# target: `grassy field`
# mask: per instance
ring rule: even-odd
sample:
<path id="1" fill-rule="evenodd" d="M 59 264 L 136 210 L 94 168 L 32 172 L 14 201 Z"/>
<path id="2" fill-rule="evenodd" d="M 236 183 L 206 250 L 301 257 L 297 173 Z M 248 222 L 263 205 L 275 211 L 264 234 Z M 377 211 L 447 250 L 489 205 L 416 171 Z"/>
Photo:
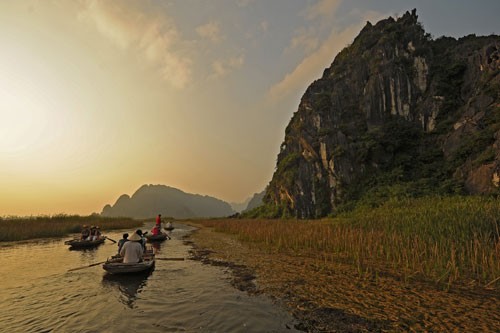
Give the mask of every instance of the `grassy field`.
<path id="1" fill-rule="evenodd" d="M 38 238 L 53 237 L 61 237 L 71 233 L 77 233 L 81 231 L 83 225 L 95 225 L 100 227 L 103 231 L 115 229 L 132 228 L 142 225 L 143 221 L 134 220 L 129 218 L 116 218 L 102 217 L 95 215 L 88 216 L 68 215 L 56 215 L 52 216 L 16 217 L 0 218 L 0 241 L 14 241 Z"/>
<path id="2" fill-rule="evenodd" d="M 200 222 L 206 226 L 213 227 L 218 231 L 236 235 L 241 240 L 272 252 L 280 252 L 319 257 L 325 262 L 342 260 L 357 266 L 359 273 L 376 279 L 379 274 L 396 274 L 406 281 L 415 279 L 435 282 L 446 287 L 455 283 L 496 287 L 500 286 L 500 200 L 480 197 L 431 197 L 418 199 L 391 201 L 377 208 L 361 208 L 334 218 L 314 221 L 288 220 L 257 220 L 243 219 L 207 220 Z"/>

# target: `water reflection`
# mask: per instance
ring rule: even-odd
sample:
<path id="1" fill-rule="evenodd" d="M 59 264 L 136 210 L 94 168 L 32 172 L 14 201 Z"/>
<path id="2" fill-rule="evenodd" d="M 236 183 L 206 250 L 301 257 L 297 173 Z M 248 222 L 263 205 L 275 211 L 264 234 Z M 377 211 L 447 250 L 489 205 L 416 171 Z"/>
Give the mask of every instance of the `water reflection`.
<path id="1" fill-rule="evenodd" d="M 161 253 L 161 244 L 163 243 L 159 242 L 152 242 L 150 243 L 152 250 L 153 248 L 153 253 L 156 255 L 160 253 Z"/>
<path id="2" fill-rule="evenodd" d="M 102 243 L 94 245 L 85 247 L 73 246 L 69 246 L 69 251 L 79 251 L 77 252 L 84 251 L 93 251 L 95 252 L 98 248 L 99 246 L 103 244 L 104 243 Z M 66 243 L 65 245 L 67 245 Z"/>
<path id="3" fill-rule="evenodd" d="M 120 291 L 121 296 L 120 298 L 120 302 L 125 305 L 132 309 L 133 308 L 138 295 L 143 289 L 146 286 L 148 277 L 149 277 L 154 269 L 147 272 L 130 275 L 119 275 L 105 274 L 102 280 L 102 284 L 104 288 L 115 288 Z"/>
<path id="4" fill-rule="evenodd" d="M 43 241 L 34 241 L 12 244 L 5 247 L 0 244 L 0 332 L 137 332 L 295 332 L 284 327 L 293 327 L 293 318 L 268 299 L 250 296 L 233 288 L 228 282 L 227 273 L 219 268 L 191 260 L 158 260 L 153 274 L 149 273 L 134 275 L 115 276 L 106 274 L 101 265 L 89 266 L 106 260 L 117 252 L 117 245 L 107 242 L 98 248 L 78 251 L 69 251 L 62 238 Z M 190 246 L 184 243 L 184 236 L 194 229 L 177 225 L 170 240 L 157 244 L 151 244 L 157 253 L 157 259 L 168 257 L 185 258 L 189 256 Z M 125 229 L 108 234 L 118 241 Z M 85 268 L 68 272 L 68 270 L 79 267 Z"/>

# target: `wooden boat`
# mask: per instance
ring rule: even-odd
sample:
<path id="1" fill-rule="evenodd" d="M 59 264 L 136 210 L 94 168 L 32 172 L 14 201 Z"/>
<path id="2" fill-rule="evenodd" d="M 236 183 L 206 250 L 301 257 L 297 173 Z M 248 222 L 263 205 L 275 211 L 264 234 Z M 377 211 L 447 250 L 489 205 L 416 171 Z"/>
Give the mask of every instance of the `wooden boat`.
<path id="1" fill-rule="evenodd" d="M 148 251 L 148 253 L 143 257 L 143 261 L 138 263 L 122 263 L 123 259 L 120 257 L 113 257 L 107 260 L 103 265 L 103 269 L 112 274 L 131 274 L 135 273 L 144 272 L 153 268 L 155 264 L 155 259 L 153 253 Z"/>
<path id="2" fill-rule="evenodd" d="M 167 234 L 165 233 L 161 233 L 157 235 L 153 235 L 147 234 L 145 235 L 146 239 L 151 242 L 157 242 L 167 240 L 165 239 L 169 238 Z"/>
<path id="3" fill-rule="evenodd" d="M 70 249 L 80 249 L 96 247 L 97 246 L 104 243 L 106 238 L 101 236 L 102 237 L 96 240 L 86 240 L 76 239 L 70 240 L 65 242 L 65 244 L 70 246 Z"/>

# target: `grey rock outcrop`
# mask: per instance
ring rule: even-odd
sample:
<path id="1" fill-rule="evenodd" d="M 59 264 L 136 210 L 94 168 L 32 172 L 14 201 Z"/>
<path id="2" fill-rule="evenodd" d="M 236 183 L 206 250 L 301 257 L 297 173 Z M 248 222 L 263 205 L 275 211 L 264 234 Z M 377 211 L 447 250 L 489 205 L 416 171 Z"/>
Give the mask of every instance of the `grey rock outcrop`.
<path id="1" fill-rule="evenodd" d="M 301 218 L 322 217 L 353 200 L 359 200 L 376 186 L 402 184 L 412 189 L 416 194 L 429 192 L 450 193 L 498 193 L 500 173 L 500 37 L 495 35 L 484 37 L 468 36 L 458 39 L 444 37 L 434 40 L 424 30 L 414 10 L 397 19 L 388 18 L 374 25 L 367 23 L 353 43 L 338 54 L 331 66 L 324 71 L 323 76 L 309 86 L 285 131 L 285 137 L 278 156 L 276 170 L 265 194 L 264 201 L 266 205 L 278 207 L 281 215 Z"/>

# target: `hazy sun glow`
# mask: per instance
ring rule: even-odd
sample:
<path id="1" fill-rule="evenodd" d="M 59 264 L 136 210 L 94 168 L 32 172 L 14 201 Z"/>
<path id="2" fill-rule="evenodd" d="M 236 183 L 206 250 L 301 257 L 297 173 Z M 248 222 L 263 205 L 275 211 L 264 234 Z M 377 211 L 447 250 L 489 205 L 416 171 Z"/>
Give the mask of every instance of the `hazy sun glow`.
<path id="1" fill-rule="evenodd" d="M 123 193 L 131 194 L 143 184 L 165 184 L 188 192 L 210 195 L 231 202 L 240 202 L 263 190 L 271 178 L 285 128 L 307 86 L 330 65 L 336 53 L 348 44 L 365 23 L 409 10 L 408 4 L 385 0 L 348 2 L 340 0 L 206 1 L 105 1 L 91 0 L 69 1 L 5 0 L 0 3 L 0 216 L 66 213 L 88 214 L 101 211 L 105 204 L 112 203 Z M 474 3 L 459 5 L 447 0 L 442 2 L 414 1 L 410 6 L 416 7 L 426 29 L 435 36 L 500 33 L 500 22 L 496 16 L 500 9 L 500 1 L 484 0 L 479 9 Z M 474 28 L 463 25 L 468 21 Z"/>

